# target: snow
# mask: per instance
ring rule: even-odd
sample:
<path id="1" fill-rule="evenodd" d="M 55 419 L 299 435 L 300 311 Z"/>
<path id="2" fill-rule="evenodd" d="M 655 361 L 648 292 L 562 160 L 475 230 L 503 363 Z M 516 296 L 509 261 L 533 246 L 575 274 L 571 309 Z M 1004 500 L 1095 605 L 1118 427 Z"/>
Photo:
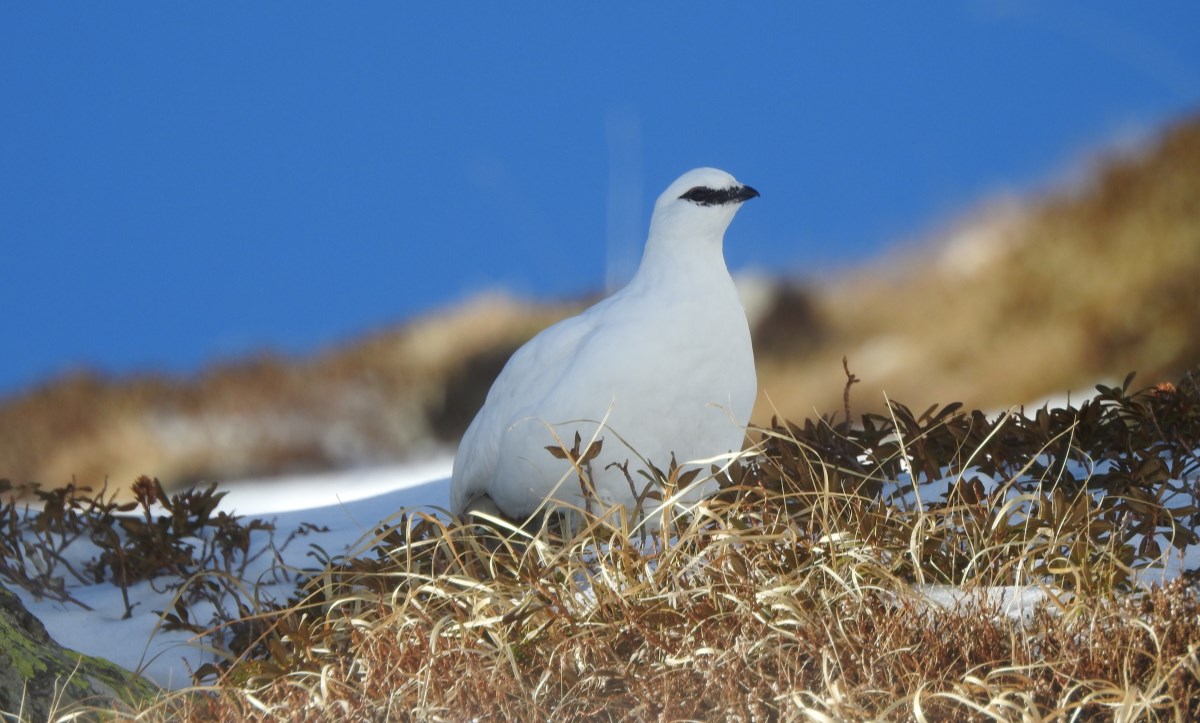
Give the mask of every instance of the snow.
<path id="1" fill-rule="evenodd" d="M 1027 515 L 1035 501 L 1031 495 L 1010 484 L 1008 479 L 1002 475 L 989 475 L 972 466 L 959 474 L 949 475 L 914 485 L 906 458 L 900 466 L 907 471 L 891 483 L 881 486 L 881 498 L 890 504 L 902 508 L 913 508 L 946 499 L 954 485 L 964 479 L 979 479 L 985 494 L 991 495 L 998 490 L 1003 490 L 1003 497 L 1010 518 Z M 1161 585 L 1177 578 L 1186 571 L 1200 569 L 1200 545 L 1192 545 L 1182 551 L 1172 545 L 1164 544 L 1162 553 L 1153 564 L 1134 571 L 1133 577 L 1141 586 Z M 1071 460 L 1062 469 L 1076 479 L 1086 479 L 1093 475 L 1105 472 L 1112 463 L 1106 459 L 1098 462 Z M 1185 506 L 1192 501 L 1184 492 L 1173 492 L 1165 495 L 1160 502 L 1167 507 Z M 954 595 L 946 596 L 939 593 L 929 596 L 935 601 L 948 604 L 957 600 Z M 1181 485 L 1179 480 L 1172 480 L 1170 484 L 1185 488 L 1197 488 L 1197 480 L 1188 477 L 1189 485 Z M 1130 535 L 1130 542 L 1136 548 L 1142 539 L 1143 535 Z M 1035 460 L 1048 467 L 1052 460 L 1044 456 Z M 1049 487 L 1055 480 L 1045 480 Z"/>
<path id="2" fill-rule="evenodd" d="M 275 522 L 277 544 L 303 523 L 326 527 L 328 531 L 310 532 L 295 539 L 282 550 L 282 563 L 292 567 L 317 566 L 309 554 L 314 544 L 333 556 L 350 550 L 382 521 L 409 507 L 443 507 L 449 496 L 450 457 L 444 457 L 416 464 L 301 476 L 275 480 L 256 480 L 230 484 L 218 510 Z M 112 585 L 68 585 L 68 593 L 93 610 L 48 599 L 38 599 L 17 585 L 8 585 L 60 644 L 89 655 L 102 657 L 143 674 L 163 687 L 178 688 L 191 684 L 191 672 L 212 659 L 188 631 L 162 631 L 159 611 L 170 611 L 175 595 L 149 580 L 129 587 L 130 599 L 137 601 L 129 619 L 123 619 L 125 608 L 120 588 Z M 269 574 L 273 560 L 265 554 L 247 566 L 245 580 L 252 581 Z M 277 580 L 264 588 L 283 599 L 293 586 L 289 580 Z M 86 558 L 95 551 L 81 543 L 68 549 L 72 555 Z M 193 622 L 204 624 L 205 605 L 191 606 Z"/>
<path id="3" fill-rule="evenodd" d="M 288 512 L 346 505 L 351 502 L 388 495 L 387 503 L 404 507 L 424 505 L 443 505 L 449 493 L 436 485 L 449 477 L 452 459 L 448 456 L 404 466 L 357 469 L 279 479 L 246 480 L 231 486 L 219 509 L 245 516 Z"/>
<path id="4" fill-rule="evenodd" d="M 921 598 L 935 606 L 953 610 L 977 601 L 982 602 L 984 607 L 994 609 L 1000 614 L 1010 619 L 1028 622 L 1031 618 L 1036 607 L 1045 603 L 1050 599 L 1050 589 L 1037 585 L 988 587 L 969 591 L 962 588 L 946 585 L 917 585 L 913 591 Z"/>

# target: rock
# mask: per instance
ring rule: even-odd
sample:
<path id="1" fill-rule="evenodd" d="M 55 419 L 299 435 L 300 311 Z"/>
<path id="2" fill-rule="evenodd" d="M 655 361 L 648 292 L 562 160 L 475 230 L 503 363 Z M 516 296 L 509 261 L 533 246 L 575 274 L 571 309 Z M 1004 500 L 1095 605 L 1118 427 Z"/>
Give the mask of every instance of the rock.
<path id="1" fill-rule="evenodd" d="M 0 584 L 0 720 L 44 721 L 76 704 L 111 710 L 152 698 L 160 691 L 153 683 L 106 660 L 85 655 L 62 647 L 50 637 L 41 621 L 28 611 L 17 596 Z"/>

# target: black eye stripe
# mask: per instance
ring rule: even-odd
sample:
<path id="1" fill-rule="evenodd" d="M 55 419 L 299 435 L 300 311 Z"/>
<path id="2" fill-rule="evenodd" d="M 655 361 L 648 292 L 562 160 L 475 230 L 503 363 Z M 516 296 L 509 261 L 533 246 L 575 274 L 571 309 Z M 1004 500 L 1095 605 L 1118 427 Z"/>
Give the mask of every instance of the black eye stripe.
<path id="1" fill-rule="evenodd" d="M 687 200 L 702 206 L 724 205 L 731 203 L 739 203 L 759 194 L 747 186 L 737 186 L 725 189 L 714 189 L 702 186 L 692 188 L 680 196 L 680 199 Z"/>
<path id="2" fill-rule="evenodd" d="M 724 202 L 718 196 L 719 192 L 707 187 L 698 186 L 691 189 L 684 193 L 680 198 L 704 206 L 718 205 Z"/>

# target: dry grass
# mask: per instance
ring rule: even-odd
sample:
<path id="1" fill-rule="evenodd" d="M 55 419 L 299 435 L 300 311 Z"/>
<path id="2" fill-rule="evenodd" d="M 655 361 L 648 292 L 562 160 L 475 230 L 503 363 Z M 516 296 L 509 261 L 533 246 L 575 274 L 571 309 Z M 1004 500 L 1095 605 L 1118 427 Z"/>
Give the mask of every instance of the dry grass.
<path id="1" fill-rule="evenodd" d="M 1179 584 L 1137 598 L 1078 599 L 1061 610 L 1038 612 L 1027 624 L 1005 618 L 981 602 L 950 610 L 932 609 L 858 550 L 781 543 L 782 533 L 736 532 L 698 536 L 645 558 L 600 527 L 561 546 L 539 541 L 494 552 L 461 529 L 445 529 L 412 552 L 445 565 L 435 576 L 402 569 L 367 574 L 328 602 L 327 616 L 299 637 L 283 637 L 297 658 L 288 671 L 240 665 L 210 694 L 177 696 L 153 714 L 176 720 L 433 719 L 564 720 L 596 717 L 651 720 L 718 719 L 908 720 L 1093 718 L 1185 720 L 1200 714 L 1200 660 L 1194 647 L 1200 638 L 1200 608 L 1194 591 Z"/>
<path id="2" fill-rule="evenodd" d="M 1177 586 L 1152 592 L 1136 604 L 1105 600 L 1056 613 L 1040 612 L 1027 624 L 1012 623 L 982 605 L 931 611 L 911 601 L 885 601 L 877 591 L 850 584 L 832 571 L 805 577 L 764 578 L 759 567 L 709 576 L 669 595 L 651 590 L 648 579 L 619 595 L 603 592 L 585 614 L 562 613 L 552 595 L 531 595 L 527 585 L 489 585 L 490 595 L 470 595 L 452 584 L 426 587 L 462 612 L 430 621 L 426 605 L 407 602 L 377 617 L 361 611 L 341 625 L 361 628 L 341 655 L 315 655 L 314 668 L 261 682 L 228 683 L 203 695 L 182 695 L 166 701 L 149 716 L 182 720 L 392 720 L 403 719 L 568 720 L 586 718 L 650 720 L 896 720 L 1193 719 L 1200 710 L 1200 665 L 1194 647 L 1200 628 L 1195 593 Z M 533 609 L 501 604 L 493 598 L 507 594 L 522 602 L 541 597 Z"/>
<path id="3" fill-rule="evenodd" d="M 141 712 L 141 720 L 566 720 L 579 719 L 698 720 L 1192 720 L 1200 715 L 1200 597 L 1187 580 L 1147 589 L 1134 576 L 1194 542 L 1177 523 L 1193 516 L 1200 432 L 1200 390 L 1190 376 L 1179 386 L 1133 394 L 1108 388 L 1089 406 L 988 420 L 951 410 L 914 416 L 898 405 L 892 418 L 866 418 L 859 429 L 819 422 L 762 429 L 759 454 L 729 468 L 721 493 L 648 533 L 615 510 L 603 518 L 572 511 L 583 523 L 563 535 L 556 524 L 527 530 L 497 521 L 464 523 L 425 511 L 410 511 L 386 525 L 356 553 L 312 575 L 293 604 L 240 621 L 249 628 L 229 665 L 199 671 L 218 684 L 170 696 Z M 968 592 L 1015 584 L 1042 590 L 1047 604 L 1026 616 L 1007 616 L 982 593 L 949 608 L 930 603 L 919 584 L 951 584 Z M 1120 466 L 1079 474 L 1083 461 L 1120 457 L 1145 473 L 1129 475 Z M 1151 469 L 1153 459 L 1168 459 L 1166 477 Z"/>

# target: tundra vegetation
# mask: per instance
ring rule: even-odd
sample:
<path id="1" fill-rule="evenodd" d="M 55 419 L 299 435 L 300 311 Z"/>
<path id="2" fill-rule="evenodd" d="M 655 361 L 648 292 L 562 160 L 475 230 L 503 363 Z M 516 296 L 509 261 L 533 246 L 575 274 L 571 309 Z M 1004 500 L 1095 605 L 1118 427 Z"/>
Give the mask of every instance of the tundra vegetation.
<path id="1" fill-rule="evenodd" d="M 29 490 L 42 504 L 5 503 L 0 531 L 0 575 L 6 583 L 70 601 L 70 580 L 119 585 L 150 577 L 178 591 L 162 625 L 196 631 L 224 660 L 195 670 L 195 688 L 164 693 L 135 709 L 119 701 L 82 711 L 151 720 L 384 720 L 401 719 L 562 720 L 579 718 L 861 720 L 1193 720 L 1200 716 L 1200 606 L 1187 553 L 1196 543 L 1200 465 L 1200 369 L 1137 391 L 1132 376 L 1077 403 L 987 414 L 954 404 L 915 411 L 895 401 L 882 413 L 853 414 L 848 371 L 842 412 L 796 424 L 779 419 L 752 431 L 748 451 L 716 475 L 721 491 L 695 507 L 669 511 L 651 529 L 620 509 L 572 510 L 567 524 L 515 526 L 502 521 L 457 520 L 436 509 L 401 510 L 345 556 L 314 549 L 312 567 L 278 571 L 270 582 L 292 581 L 286 600 L 261 594 L 266 582 L 240 579 L 248 558 L 289 542 L 266 524 L 213 512 L 222 492 L 213 488 L 169 495 L 151 478 L 136 481 L 130 503 L 80 489 Z M 646 479 L 663 500 L 694 480 L 665 469 Z M 1038 604 L 1010 609 L 1014 591 L 1037 592 Z M 67 550 L 84 540 L 97 554 L 82 563 Z"/>

